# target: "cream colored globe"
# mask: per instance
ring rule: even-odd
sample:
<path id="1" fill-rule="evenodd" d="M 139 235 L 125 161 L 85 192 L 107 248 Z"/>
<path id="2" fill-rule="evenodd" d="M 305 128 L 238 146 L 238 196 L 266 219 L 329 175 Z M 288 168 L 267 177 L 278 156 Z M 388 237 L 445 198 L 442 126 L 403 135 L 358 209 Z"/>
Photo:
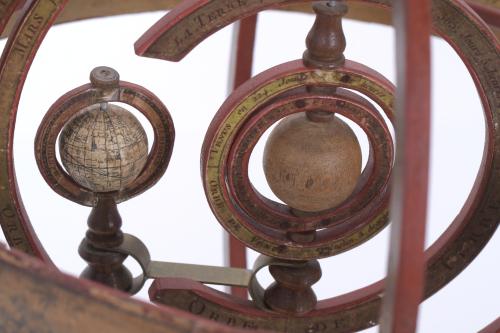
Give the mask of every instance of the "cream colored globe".
<path id="1" fill-rule="evenodd" d="M 311 121 L 304 112 L 284 118 L 272 132 L 265 146 L 263 162 L 265 175 L 269 185 L 275 195 L 288 205 L 296 210 L 308 212 L 315 212 L 332 208 L 343 202 L 353 192 L 361 172 L 361 151 L 357 138 L 349 126 L 343 121 L 337 117 L 331 117 L 331 121 Z"/>
<path id="2" fill-rule="evenodd" d="M 135 116 L 125 109 L 115 105 L 109 104 L 107 106 L 93 105 L 83 110 L 73 117 L 64 127 L 59 137 L 59 148 L 61 160 L 66 170 L 73 180 L 82 186 L 95 192 L 111 192 L 123 189 L 136 179 L 144 167 L 148 154 L 148 142 L 146 134 L 142 126 Z"/>

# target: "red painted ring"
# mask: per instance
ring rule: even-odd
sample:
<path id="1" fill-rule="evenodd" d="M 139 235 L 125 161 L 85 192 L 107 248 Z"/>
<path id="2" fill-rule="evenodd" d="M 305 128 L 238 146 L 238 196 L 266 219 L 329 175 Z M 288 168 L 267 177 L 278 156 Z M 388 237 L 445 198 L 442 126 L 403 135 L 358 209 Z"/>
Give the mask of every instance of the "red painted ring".
<path id="1" fill-rule="evenodd" d="M 376 122 L 376 126 L 370 125 L 363 116 L 356 115 L 354 111 L 343 115 L 359 125 L 368 137 L 370 145 L 370 152 L 367 164 L 360 178 L 353 194 L 338 207 L 322 212 L 299 218 L 290 213 L 288 207 L 265 198 L 253 188 L 248 177 L 248 165 L 252 151 L 261 136 L 272 124 L 266 122 L 265 118 L 269 118 L 271 106 L 266 107 L 266 111 L 259 111 L 240 131 L 234 141 L 234 145 L 229 154 L 229 170 L 227 180 L 228 186 L 234 194 L 234 198 L 237 203 L 249 216 L 270 227 L 279 231 L 300 231 L 315 230 L 341 224 L 347 224 L 351 217 L 365 208 L 373 200 L 383 192 L 389 180 L 394 158 L 394 146 L 391 135 L 383 119 L 369 102 L 360 96 L 347 90 L 338 89 L 336 94 L 332 97 L 340 99 L 335 103 L 342 103 L 346 101 L 364 106 L 363 111 L 370 110 L 370 114 Z M 253 139 L 242 147 L 242 143 L 248 140 L 249 134 Z M 379 141 L 376 134 L 380 134 Z M 302 96 L 307 99 L 307 94 Z"/>
<path id="2" fill-rule="evenodd" d="M 256 113 L 238 133 L 228 157 L 229 164 L 227 181 L 230 191 L 239 207 L 245 211 L 252 219 L 277 231 L 304 231 L 322 229 L 327 228 L 321 232 L 328 231 L 331 237 L 339 237 L 332 232 L 335 226 L 341 227 L 343 231 L 347 231 L 346 224 L 353 226 L 350 221 L 355 220 L 362 210 L 369 209 L 371 200 L 377 201 L 377 197 L 387 194 L 386 189 L 392 168 L 394 157 L 393 140 L 384 120 L 370 102 L 358 95 L 346 90 L 338 89 L 336 94 L 331 97 L 338 98 L 336 105 L 347 102 L 365 106 L 359 109 L 369 114 L 376 121 L 371 125 L 365 117 L 352 111 L 345 114 L 339 113 L 358 124 L 368 137 L 370 145 L 370 152 L 367 164 L 352 195 L 339 206 L 324 212 L 319 212 L 310 216 L 298 217 L 290 213 L 288 207 L 268 199 L 262 195 L 252 186 L 248 176 L 248 166 L 251 154 L 261 135 L 273 124 L 265 120 L 270 117 L 272 108 L 283 104 L 281 100 Z M 303 98 L 308 98 L 307 94 L 293 98 L 287 97 L 288 101 L 295 100 L 296 104 Z M 279 119 L 274 118 L 273 123 Z"/>
<path id="3" fill-rule="evenodd" d="M 492 93 L 496 76 L 487 71 L 500 68 L 500 47 L 495 37 L 476 15 L 463 3 L 450 0 L 433 0 L 434 28 L 437 33 L 445 38 L 457 52 L 469 70 L 477 86 L 484 108 L 487 126 L 487 140 L 481 168 L 474 187 L 469 198 L 462 211 L 445 233 L 426 251 L 427 265 L 425 298 L 430 296 L 459 274 L 480 252 L 497 228 L 500 193 L 494 170 L 499 170 L 500 157 L 498 150 L 500 143 L 498 131 L 493 125 L 499 118 L 495 106 L 499 105 L 499 95 Z M 18 102 L 25 79 L 32 61 L 45 34 L 64 5 L 65 1 L 55 2 L 57 7 L 50 14 L 30 48 L 22 67 L 9 68 L 14 57 L 13 49 L 27 23 L 26 18 L 36 10 L 41 3 L 48 5 L 48 0 L 31 1 L 22 11 L 21 19 L 11 35 L 3 53 L 1 64 L 0 85 L 8 82 L 16 93 L 7 102 L 2 114 L 9 122 L 4 128 L 6 135 L 0 139 L 2 156 L 7 162 L 0 168 L 1 178 L 10 180 L 3 191 L 0 221 L 10 245 L 26 252 L 37 256 L 46 262 L 50 261 L 32 228 L 17 186 L 12 149 Z M 383 290 L 384 281 L 380 281 L 365 288 L 340 296 L 320 302 L 317 309 L 311 316 L 335 316 L 341 322 L 364 314 L 368 308 L 373 309 L 370 315 L 363 316 L 366 320 L 358 325 L 357 329 L 374 325 L 378 315 L 378 310 Z M 476 43 L 472 45 L 465 44 L 461 38 L 463 31 L 467 32 Z M 479 43 L 485 52 L 478 54 L 476 48 Z M 451 26 L 458 19 L 464 20 L 460 24 Z M 385 1 L 389 7 L 391 2 Z M 349 330 L 356 329 L 349 326 Z"/>
<path id="4" fill-rule="evenodd" d="M 143 170 L 133 182 L 123 190 L 114 193 L 116 203 L 122 202 L 142 193 L 154 185 L 166 171 L 172 153 L 175 136 L 173 121 L 167 109 L 163 104 L 154 94 L 142 87 L 131 83 L 121 81 L 114 94 L 109 97 L 103 97 L 100 89 L 94 88 L 89 84 L 81 86 L 67 93 L 61 97 L 49 108 L 38 129 L 35 141 L 35 153 L 38 167 L 42 175 L 51 188 L 60 195 L 76 203 L 87 206 L 93 206 L 97 201 L 96 193 L 76 183 L 65 171 L 56 159 L 55 146 L 57 138 L 64 125 L 79 111 L 89 106 L 103 102 L 122 102 L 134 107 L 144 115 L 152 125 L 154 136 L 154 142 Z"/>
<path id="5" fill-rule="evenodd" d="M 304 260 L 327 257 L 340 253 L 356 246 L 372 237 L 386 226 L 388 221 L 388 195 L 383 195 L 386 190 L 387 177 L 379 188 L 383 194 L 376 197 L 371 206 L 361 210 L 358 215 L 347 223 L 341 223 L 327 231 L 320 233 L 314 243 L 300 244 L 284 238 L 282 227 L 267 228 L 257 219 L 249 218 L 242 208 L 237 206 L 226 184 L 225 175 L 231 149 L 242 128 L 261 113 L 260 109 L 291 90 L 318 85 L 340 86 L 358 91 L 368 96 L 381 106 L 390 119 L 392 119 L 393 93 L 393 85 L 376 72 L 358 63 L 347 61 L 344 67 L 324 71 L 304 67 L 301 61 L 293 61 L 270 69 L 250 80 L 232 94 L 217 113 L 207 133 L 202 151 L 202 169 L 205 191 L 211 208 L 221 224 L 235 237 L 258 252 L 283 259 Z M 355 98 L 351 100 L 369 113 L 373 108 Z M 388 165 L 392 165 L 392 151 L 388 156 Z M 387 129 L 385 137 L 391 138 Z M 321 227 L 321 219 L 317 226 Z M 389 170 L 383 174 L 389 175 Z"/>

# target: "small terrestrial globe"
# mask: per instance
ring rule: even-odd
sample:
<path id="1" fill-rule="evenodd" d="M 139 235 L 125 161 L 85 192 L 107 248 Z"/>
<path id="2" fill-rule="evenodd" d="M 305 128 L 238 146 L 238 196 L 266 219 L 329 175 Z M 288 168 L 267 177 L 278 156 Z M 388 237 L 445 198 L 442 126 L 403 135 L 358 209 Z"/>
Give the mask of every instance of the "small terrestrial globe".
<path id="1" fill-rule="evenodd" d="M 95 192 L 109 192 L 122 190 L 134 181 L 143 169 L 148 157 L 148 141 L 144 129 L 136 117 L 125 109 L 115 105 L 109 104 L 104 108 L 97 104 L 86 108 L 75 115 L 64 127 L 59 137 L 59 147 L 61 160 L 66 170 L 73 180 L 82 186 Z"/>

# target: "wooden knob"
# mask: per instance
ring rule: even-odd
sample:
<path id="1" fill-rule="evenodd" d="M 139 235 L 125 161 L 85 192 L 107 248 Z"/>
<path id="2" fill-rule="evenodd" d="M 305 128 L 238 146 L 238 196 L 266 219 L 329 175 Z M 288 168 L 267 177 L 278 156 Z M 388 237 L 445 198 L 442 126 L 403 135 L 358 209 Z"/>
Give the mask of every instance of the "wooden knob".
<path id="1" fill-rule="evenodd" d="M 346 47 L 346 41 L 342 26 L 342 17 L 347 13 L 348 8 L 344 1 L 330 1 L 326 3 L 324 2 L 314 3 L 313 8 L 316 14 L 316 19 L 307 37 L 306 42 L 307 49 L 303 56 L 304 64 L 309 67 L 326 68 L 333 68 L 341 65 L 346 61 L 343 53 Z"/>
<path id="2" fill-rule="evenodd" d="M 90 80 L 93 86 L 99 88 L 103 89 L 117 87 L 119 83 L 120 77 L 118 72 L 112 68 L 104 66 L 100 66 L 93 69 L 90 75 Z"/>
<path id="3" fill-rule="evenodd" d="M 354 189 L 361 171 L 361 151 L 357 138 L 349 126 L 343 121 L 331 113 L 327 115 L 320 111 L 314 111 L 309 117 L 304 113 L 295 114 L 282 120 L 271 133 L 265 147 L 263 163 L 265 175 L 270 187 L 277 197 L 294 209 L 307 212 L 314 212 L 333 208 L 348 198 Z"/>
<path id="4" fill-rule="evenodd" d="M 320 280 L 322 273 L 318 260 L 313 260 L 303 263 L 297 263 L 297 267 L 286 267 L 275 265 L 269 266 L 269 271 L 276 281 L 267 288 L 264 295 L 264 299 L 267 306 L 273 310 L 278 312 L 290 314 L 303 314 L 313 310 L 317 302 L 317 298 L 311 286 Z"/>

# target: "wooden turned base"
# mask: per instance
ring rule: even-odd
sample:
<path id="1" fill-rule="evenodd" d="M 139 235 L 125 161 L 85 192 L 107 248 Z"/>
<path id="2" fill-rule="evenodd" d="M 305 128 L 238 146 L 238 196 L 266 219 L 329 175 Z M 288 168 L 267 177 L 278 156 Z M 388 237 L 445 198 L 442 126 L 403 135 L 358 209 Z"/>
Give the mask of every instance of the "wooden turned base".
<path id="1" fill-rule="evenodd" d="M 111 195 L 104 194 L 99 197 L 97 204 L 92 210 L 88 219 L 88 230 L 85 238 L 80 245 L 79 250 L 79 255 L 89 264 L 82 273 L 80 277 L 92 280 L 123 291 L 129 291 L 132 286 L 133 278 L 131 272 L 122 264 L 128 256 L 124 254 L 105 250 L 110 249 L 120 245 L 123 241 L 123 234 L 121 230 L 122 221 L 115 201 Z"/>
<path id="2" fill-rule="evenodd" d="M 318 260 L 312 260 L 307 262 L 301 262 L 297 263 L 297 267 L 270 266 L 269 271 L 276 281 L 268 287 L 264 295 L 264 302 L 269 308 L 280 313 L 295 314 L 304 314 L 314 309 L 317 302 L 317 298 L 311 286 L 320 280 L 322 274 Z"/>
<path id="3" fill-rule="evenodd" d="M 81 274 L 80 277 L 94 281 L 122 291 L 127 291 L 131 290 L 133 278 L 131 272 L 122 264 L 127 257 L 127 255 L 113 252 L 107 252 L 96 248 L 91 245 L 85 238 L 80 245 L 79 250 L 80 255 L 88 264 Z"/>

